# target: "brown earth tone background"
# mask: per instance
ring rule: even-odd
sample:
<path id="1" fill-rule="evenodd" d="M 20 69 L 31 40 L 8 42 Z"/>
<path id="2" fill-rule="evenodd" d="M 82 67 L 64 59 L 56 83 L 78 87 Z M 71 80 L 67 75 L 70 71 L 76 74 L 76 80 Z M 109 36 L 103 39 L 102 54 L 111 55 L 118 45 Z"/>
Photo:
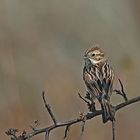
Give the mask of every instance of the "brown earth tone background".
<path id="1" fill-rule="evenodd" d="M 50 124 L 50 119 L 44 107 L 41 96 L 41 91 L 43 90 L 47 91 L 47 99 L 51 105 L 57 117 L 60 121 L 76 118 L 79 111 L 86 112 L 87 110 L 85 105 L 78 97 L 77 92 L 84 94 L 85 90 L 84 82 L 82 80 L 82 75 L 83 61 L 82 56 L 85 50 L 90 47 L 92 43 L 98 43 L 106 52 L 108 54 L 109 60 L 116 72 L 116 76 L 122 79 L 129 98 L 139 96 L 140 92 L 140 27 L 140 3 L 136 0 L 119 0 L 115 1 L 109 0 L 103 1 L 105 0 L 69 0 L 42 0 L 38 1 L 32 0 L 1 0 L 0 3 L 0 139 L 7 140 L 9 139 L 4 133 L 7 128 L 14 127 L 20 130 L 26 129 L 29 130 L 29 126 L 34 120 L 38 119 L 40 122 L 40 128 Z M 118 112 L 116 116 L 117 123 L 116 130 L 116 140 L 139 140 L 140 120 L 140 102 L 131 106 L 125 108 Z M 112 140 L 111 128 L 111 124 L 102 124 L 100 116 L 99 117 L 87 122 L 84 134 L 83 139 L 88 140 Z M 80 137 L 80 124 L 72 127 L 71 131 L 67 140 L 78 140 Z M 52 132 L 50 140 L 63 140 L 64 129 L 62 128 Z M 114 96 L 112 97 L 113 103 L 121 102 L 122 98 Z M 35 140 L 44 139 L 44 135 L 39 135 L 33 138 Z"/>

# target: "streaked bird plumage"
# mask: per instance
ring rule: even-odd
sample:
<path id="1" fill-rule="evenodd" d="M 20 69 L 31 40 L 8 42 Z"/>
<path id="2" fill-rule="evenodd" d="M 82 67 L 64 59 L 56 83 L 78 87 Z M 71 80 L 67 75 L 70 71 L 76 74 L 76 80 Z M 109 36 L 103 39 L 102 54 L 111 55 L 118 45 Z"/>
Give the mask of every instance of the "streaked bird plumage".
<path id="1" fill-rule="evenodd" d="M 87 89 L 88 93 L 90 93 L 90 94 L 93 99 L 96 98 L 100 102 L 102 110 L 103 110 L 103 116 L 102 114 L 103 121 L 104 123 L 111 119 L 111 122 L 114 118 L 112 111 L 112 107 L 110 103 L 110 99 L 113 89 L 114 73 L 105 56 L 105 54 L 102 49 L 98 47 L 100 46 L 94 46 L 86 51 L 84 57 L 85 61 L 85 65 L 83 71 L 83 78 L 85 82 Z"/>

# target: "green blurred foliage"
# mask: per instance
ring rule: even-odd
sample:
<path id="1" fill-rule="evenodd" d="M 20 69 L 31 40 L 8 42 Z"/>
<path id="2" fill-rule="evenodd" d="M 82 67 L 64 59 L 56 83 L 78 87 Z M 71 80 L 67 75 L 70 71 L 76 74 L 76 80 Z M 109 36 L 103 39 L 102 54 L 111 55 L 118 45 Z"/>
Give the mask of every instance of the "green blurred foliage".
<path id="1" fill-rule="evenodd" d="M 36 118 L 41 122 L 41 127 L 52 123 L 44 107 L 41 96 L 42 89 L 47 92 L 47 100 L 51 105 L 57 117 L 60 121 L 71 119 L 78 116 L 79 111 L 85 112 L 87 111 L 86 107 L 78 97 L 77 92 L 84 94 L 85 90 L 85 86 L 82 80 L 82 71 L 83 63 L 82 56 L 85 50 L 94 43 L 98 43 L 107 53 L 110 62 L 114 68 L 116 73 L 116 77 L 121 78 L 125 86 L 129 98 L 138 96 L 140 92 L 139 86 L 140 76 L 139 72 L 140 70 L 140 54 L 140 27 L 139 2 L 135 0 L 131 1 L 123 0 L 114 1 L 108 0 L 86 0 L 73 0 L 69 1 L 63 0 L 58 1 L 56 0 L 42 0 L 38 1 L 30 0 L 2 0 L 0 3 L 0 121 L 1 139 L 5 140 L 9 138 L 3 132 L 8 128 L 13 127 L 18 128 L 21 130 L 25 129 L 29 130 L 29 126 Z M 139 140 L 139 135 L 140 123 L 139 119 L 140 117 L 139 104 L 136 104 L 120 111 L 117 115 L 117 139 L 121 140 L 125 139 L 130 140 Z M 101 118 L 97 118 L 86 123 L 86 129 L 84 133 L 83 139 L 91 140 L 96 139 L 100 140 L 111 139 L 111 127 L 110 123 L 103 125 L 101 122 Z M 80 125 L 76 126 L 73 126 L 68 139 L 75 140 L 79 139 L 80 135 Z M 61 140 L 63 136 L 63 129 L 58 129 L 53 132 L 51 136 L 51 140 Z M 122 101 L 122 100 L 114 95 L 113 98 L 113 102 L 116 103 Z M 42 135 L 32 139 L 44 139 L 43 135 Z M 115 86 L 118 87 L 117 81 Z"/>

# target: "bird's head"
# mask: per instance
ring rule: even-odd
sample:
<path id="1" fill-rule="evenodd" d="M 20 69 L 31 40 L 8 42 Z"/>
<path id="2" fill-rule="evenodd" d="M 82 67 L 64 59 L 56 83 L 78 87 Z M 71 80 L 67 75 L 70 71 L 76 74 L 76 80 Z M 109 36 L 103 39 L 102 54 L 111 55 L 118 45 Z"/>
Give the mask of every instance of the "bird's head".
<path id="1" fill-rule="evenodd" d="M 105 54 L 99 46 L 100 45 L 96 45 L 86 51 L 84 57 L 85 61 L 89 61 L 93 64 L 96 64 L 101 62 L 105 60 Z"/>

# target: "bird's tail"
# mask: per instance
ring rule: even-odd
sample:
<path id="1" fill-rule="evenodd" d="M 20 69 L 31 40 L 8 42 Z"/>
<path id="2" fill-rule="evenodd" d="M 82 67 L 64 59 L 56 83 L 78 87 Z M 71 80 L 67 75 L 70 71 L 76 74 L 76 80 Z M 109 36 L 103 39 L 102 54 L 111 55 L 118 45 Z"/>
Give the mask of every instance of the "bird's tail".
<path id="1" fill-rule="evenodd" d="M 105 99 L 101 99 L 103 100 L 99 103 L 101 103 L 101 107 L 103 112 L 102 117 L 103 123 L 106 123 L 108 120 L 113 121 L 115 120 L 113 110 L 111 105 L 110 102 Z"/>

